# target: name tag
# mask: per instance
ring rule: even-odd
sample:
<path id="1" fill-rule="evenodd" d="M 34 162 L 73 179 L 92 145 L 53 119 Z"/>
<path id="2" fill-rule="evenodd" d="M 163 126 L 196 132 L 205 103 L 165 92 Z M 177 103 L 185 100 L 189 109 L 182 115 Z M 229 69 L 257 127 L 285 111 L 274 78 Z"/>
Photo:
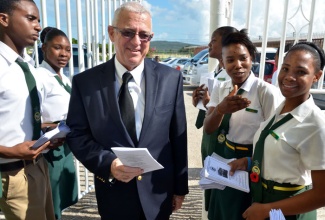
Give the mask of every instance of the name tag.
<path id="1" fill-rule="evenodd" d="M 217 80 L 221 81 L 225 81 L 227 79 L 225 78 L 217 78 Z"/>
<path id="2" fill-rule="evenodd" d="M 258 110 L 249 108 L 246 108 L 245 110 L 252 113 L 258 113 Z"/>
<path id="3" fill-rule="evenodd" d="M 270 133 L 277 141 L 279 138 L 279 136 L 272 130 L 271 129 Z"/>

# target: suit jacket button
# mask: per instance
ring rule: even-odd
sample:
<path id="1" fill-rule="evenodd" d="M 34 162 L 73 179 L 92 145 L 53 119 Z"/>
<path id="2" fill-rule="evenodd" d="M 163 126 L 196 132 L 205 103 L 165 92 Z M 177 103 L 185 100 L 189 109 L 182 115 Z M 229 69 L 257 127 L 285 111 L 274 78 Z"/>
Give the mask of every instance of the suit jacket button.
<path id="1" fill-rule="evenodd" d="M 137 177 L 138 181 L 141 181 L 142 180 L 142 176 L 141 175 Z"/>

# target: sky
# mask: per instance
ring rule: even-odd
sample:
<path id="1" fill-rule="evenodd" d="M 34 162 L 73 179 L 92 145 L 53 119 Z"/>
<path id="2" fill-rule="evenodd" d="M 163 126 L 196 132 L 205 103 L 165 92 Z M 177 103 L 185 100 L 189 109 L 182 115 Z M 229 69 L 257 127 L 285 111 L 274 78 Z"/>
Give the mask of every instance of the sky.
<path id="1" fill-rule="evenodd" d="M 153 41 L 163 40 L 164 41 L 175 41 L 199 45 L 208 45 L 210 37 L 209 35 L 210 19 L 210 0 L 143 0 L 142 3 L 152 12 L 153 28 L 154 36 Z M 289 20 L 292 25 L 288 24 L 287 36 L 294 36 L 294 33 L 308 33 L 308 27 L 304 26 L 307 22 L 303 16 L 309 19 L 311 4 L 312 0 L 290 0 L 288 16 Z M 263 34 L 265 8 L 266 0 L 252 0 L 252 9 L 251 28 L 249 34 L 252 40 L 257 38 Z M 282 19 L 283 21 L 284 0 L 270 0 L 270 19 L 268 36 L 274 38 L 279 38 L 281 35 Z M 239 29 L 246 28 L 246 10 L 248 0 L 234 0 L 233 17 L 233 21 L 231 25 Z M 314 30 L 315 36 L 324 36 L 325 30 L 325 5 L 322 0 L 316 0 L 316 7 L 314 25 Z M 55 26 L 54 13 L 54 0 L 46 0 L 48 13 L 48 25 Z M 65 0 L 59 0 L 60 4 L 61 29 L 66 32 L 66 24 Z M 76 28 L 76 19 L 72 19 L 73 37 L 77 39 Z M 75 4 L 76 0 L 71 0 L 71 8 L 75 9 Z M 101 14 L 99 14 L 99 30 L 101 30 Z M 76 10 L 73 10 L 72 18 L 76 16 Z M 40 9 L 40 0 L 35 0 Z M 84 7 L 84 0 L 81 0 Z M 107 37 L 107 28 L 105 32 Z M 300 1 L 302 2 L 300 7 Z M 85 21 L 83 23 L 85 27 Z"/>
<path id="2" fill-rule="evenodd" d="M 187 42 L 197 42 L 200 44 L 205 44 L 209 42 L 210 0 L 151 0 L 147 0 L 143 3 L 149 7 L 153 15 L 153 29 L 155 33 L 154 40 L 165 40 Z M 301 28 L 308 22 L 303 17 L 302 12 L 309 20 L 311 5 L 311 0 L 302 0 L 301 8 L 299 6 L 300 0 L 290 0 L 288 16 L 295 29 L 288 25 L 287 36 L 293 36 L 293 32 L 308 33 L 308 27 Z M 276 38 L 280 37 L 283 17 L 284 5 L 285 0 L 270 0 L 270 19 L 268 36 Z M 265 8 L 266 4 L 266 0 L 252 0 L 252 15 L 250 37 L 257 39 L 263 32 Z M 234 0 L 234 9 L 232 26 L 241 29 L 246 27 L 246 11 L 248 0 Z M 323 0 L 316 0 L 316 7 L 314 25 L 314 33 L 324 35 L 325 29 L 325 5 Z"/>

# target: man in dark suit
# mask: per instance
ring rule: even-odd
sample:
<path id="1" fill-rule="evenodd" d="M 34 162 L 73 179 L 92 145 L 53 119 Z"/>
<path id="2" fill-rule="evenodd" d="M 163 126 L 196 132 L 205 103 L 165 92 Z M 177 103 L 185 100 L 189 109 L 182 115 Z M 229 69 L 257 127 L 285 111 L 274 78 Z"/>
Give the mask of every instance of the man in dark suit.
<path id="1" fill-rule="evenodd" d="M 116 54 L 111 60 L 77 75 L 73 79 L 71 96 L 67 123 L 71 129 L 71 133 L 67 136 L 67 141 L 76 158 L 82 162 L 89 170 L 95 174 L 95 187 L 99 213 L 102 219 L 135 220 L 152 219 L 167 220 L 172 212 L 180 208 L 185 196 L 188 192 L 187 141 L 186 121 L 181 72 L 148 59 L 144 59 L 149 49 L 151 39 L 153 35 L 150 12 L 137 2 L 127 2 L 115 11 L 112 26 L 108 27 L 109 36 L 115 46 Z M 111 147 L 136 147 L 147 148 L 151 155 L 165 168 L 144 174 L 141 168 L 124 166 L 112 151 Z M 126 108 L 120 103 L 126 99 L 123 94 L 129 93 L 132 98 L 132 107 Z M 125 78 L 130 75 L 131 80 L 127 82 Z M 127 85 L 127 91 L 122 89 Z"/>

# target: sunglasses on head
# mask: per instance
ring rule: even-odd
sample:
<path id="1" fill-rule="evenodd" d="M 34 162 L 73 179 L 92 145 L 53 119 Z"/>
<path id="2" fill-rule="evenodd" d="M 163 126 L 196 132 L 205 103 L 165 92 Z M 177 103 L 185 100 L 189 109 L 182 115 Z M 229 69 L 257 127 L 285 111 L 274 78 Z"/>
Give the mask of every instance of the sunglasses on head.
<path id="1" fill-rule="evenodd" d="M 128 39 L 131 39 L 137 35 L 139 36 L 141 42 L 142 41 L 147 42 L 151 40 L 153 36 L 153 34 L 150 34 L 146 32 L 142 32 L 136 33 L 135 31 L 127 29 L 119 29 L 118 27 L 112 26 L 114 29 L 121 33 L 122 36 Z"/>

